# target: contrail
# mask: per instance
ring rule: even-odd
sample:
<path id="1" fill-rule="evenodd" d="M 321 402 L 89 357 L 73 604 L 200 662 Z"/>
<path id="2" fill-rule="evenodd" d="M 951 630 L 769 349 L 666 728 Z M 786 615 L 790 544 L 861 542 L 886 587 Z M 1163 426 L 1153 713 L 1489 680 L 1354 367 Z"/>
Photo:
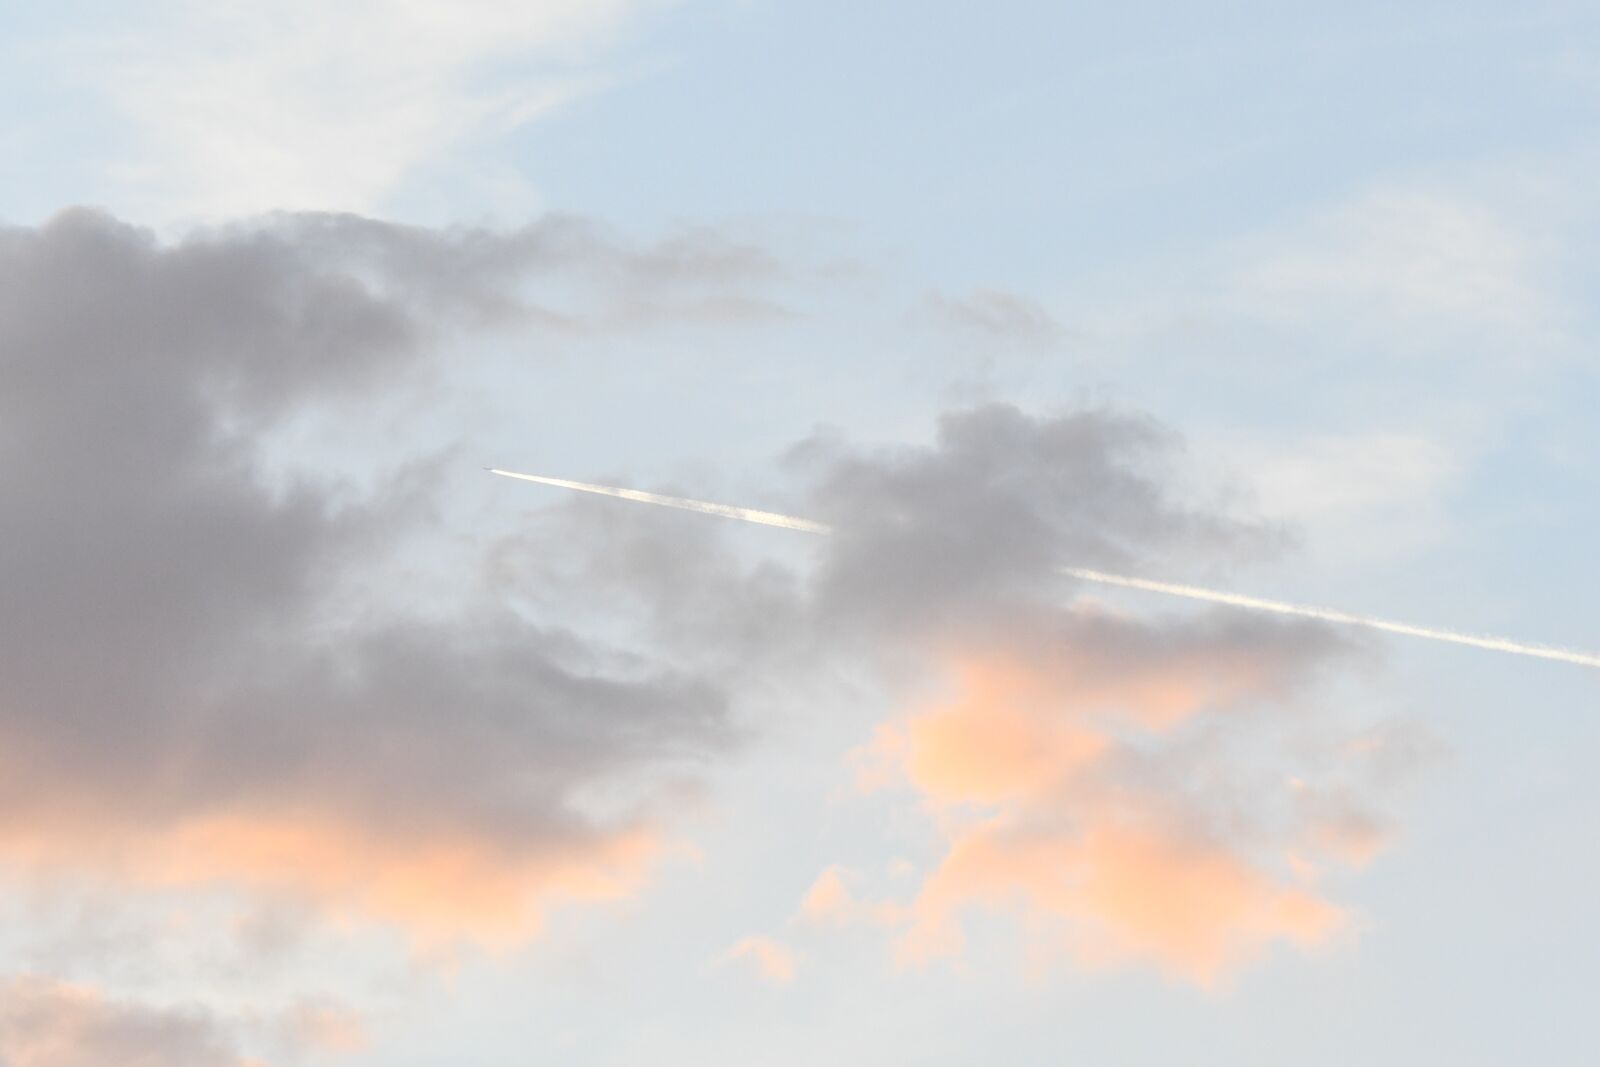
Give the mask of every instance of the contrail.
<path id="1" fill-rule="evenodd" d="M 513 472 L 492 468 L 484 468 L 491 473 L 506 477 L 585 492 L 610 496 L 633 501 L 670 507 L 760 524 L 819 534 L 827 534 L 833 532 L 828 525 L 782 514 L 628 489 Z"/>
<path id="2" fill-rule="evenodd" d="M 1199 587 L 1113 574 L 1084 568 L 1062 567 L 1061 571 L 1080 580 L 1264 612 L 1303 617 L 1461 645 L 1600 668 L 1600 654 L 1522 642 L 1494 636 L 1473 635 L 1322 608 L 1298 605 Z M 834 530 L 827 524 L 788 515 L 635 490 L 486 468 L 494 474 L 553 486 L 816 534 L 830 534 Z"/>
<path id="3" fill-rule="evenodd" d="M 1083 580 L 1260 611 L 1311 618 L 1333 623 L 1353 625 L 1394 633 L 1492 650 L 1567 662 L 1600 668 L 1600 655 L 1551 646 L 1527 644 L 1500 637 L 1472 635 L 1339 611 L 1292 604 L 1192 586 L 1110 574 L 1081 568 L 1062 567 L 1063 572 Z"/>

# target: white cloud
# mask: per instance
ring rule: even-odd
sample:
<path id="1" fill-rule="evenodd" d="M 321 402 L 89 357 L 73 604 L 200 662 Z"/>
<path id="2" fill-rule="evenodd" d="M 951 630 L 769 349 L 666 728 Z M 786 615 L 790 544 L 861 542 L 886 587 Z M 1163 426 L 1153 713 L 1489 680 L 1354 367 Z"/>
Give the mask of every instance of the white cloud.
<path id="1" fill-rule="evenodd" d="M 1321 555 L 1331 550 L 1346 558 L 1363 561 L 1402 557 L 1435 544 L 1448 525 L 1447 499 L 1461 479 L 1467 458 L 1431 435 L 1411 430 L 1376 429 L 1283 437 L 1230 433 L 1206 440 L 1206 452 L 1227 458 L 1235 469 L 1244 474 L 1266 516 L 1292 523 Z"/>
<path id="2" fill-rule="evenodd" d="M 1304 389 L 1312 382 L 1344 392 L 1371 391 L 1373 379 L 1429 372 L 1438 362 L 1503 378 L 1535 363 L 1550 365 L 1571 356 L 1580 312 L 1568 280 L 1572 257 L 1582 249 L 1572 233 L 1582 203 L 1554 177 L 1518 174 L 1467 175 L 1454 181 L 1396 178 L 1356 190 L 1232 238 L 1201 247 L 1175 247 L 1163 260 L 1141 260 L 1135 273 L 1113 271 L 1080 281 L 1058 301 L 1046 301 L 1052 316 L 1074 325 L 1078 358 L 1149 366 L 1150 361 L 1217 360 L 1217 370 L 1254 382 L 1274 373 Z M 1464 382 L 1434 375 L 1423 383 L 1432 397 L 1450 397 Z"/>
<path id="3" fill-rule="evenodd" d="M 1474 477 L 1474 465 L 1494 450 L 1510 422 L 1541 402 L 1555 372 L 1581 358 L 1581 312 L 1570 281 L 1571 258 L 1580 253 L 1571 224 L 1581 205 L 1556 174 L 1502 167 L 1436 179 L 1396 176 L 1209 247 L 1174 250 L 1162 264 L 1142 264 L 1138 275 L 1108 274 L 1051 310 L 1081 332 L 1075 354 L 1139 403 L 1181 422 L 1202 456 L 1223 457 L 1266 515 L 1290 522 L 1323 564 L 1391 562 L 1437 545 L 1452 525 L 1452 496 Z"/>
<path id="4" fill-rule="evenodd" d="M 296 0 L 270 5 L 173 0 L 94 53 L 102 59 L 86 75 L 140 132 L 141 162 L 126 168 L 121 178 L 159 209 L 188 216 L 220 216 L 276 209 L 373 209 L 410 173 L 469 141 L 515 128 L 596 84 L 592 55 L 641 4 L 636 0 L 357 0 L 333 4 Z M 503 173 L 487 180 L 504 184 Z"/>
<path id="5" fill-rule="evenodd" d="M 1332 321 L 1343 331 L 1382 339 L 1387 352 L 1428 349 L 1458 337 L 1487 330 L 1525 338 L 1550 331 L 1557 309 L 1542 289 L 1540 272 L 1543 249 L 1532 233 L 1483 202 L 1465 195 L 1416 187 L 1390 185 L 1336 206 L 1291 227 L 1264 235 L 1242 246 L 1243 260 L 1230 275 L 1225 300 L 1262 319 L 1301 326 Z"/>

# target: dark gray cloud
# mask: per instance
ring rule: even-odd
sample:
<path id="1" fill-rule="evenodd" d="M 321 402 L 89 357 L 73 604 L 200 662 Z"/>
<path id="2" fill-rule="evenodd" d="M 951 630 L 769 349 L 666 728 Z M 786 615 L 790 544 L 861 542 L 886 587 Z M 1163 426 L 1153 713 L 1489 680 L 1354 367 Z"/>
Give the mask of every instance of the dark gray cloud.
<path id="1" fill-rule="evenodd" d="M 1038 416 L 1010 404 L 992 403 L 944 412 L 930 444 L 864 447 L 822 431 L 786 450 L 780 466 L 801 485 L 785 500 L 762 504 L 831 524 L 829 538 L 773 533 L 787 550 L 801 537 L 812 559 L 792 568 L 733 550 L 725 523 L 579 495 L 553 507 L 548 520 L 498 547 L 496 580 L 527 582 L 546 593 L 566 578 L 591 599 L 602 589 L 609 610 L 630 602 L 642 606 L 658 638 L 770 668 L 803 652 L 810 670 L 818 658 L 971 639 L 1029 656 L 1059 655 L 1061 649 L 1090 649 L 1106 670 L 1135 669 L 1141 655 L 1152 657 L 1193 641 L 1311 662 L 1341 644 L 1325 626 L 1215 612 L 1198 617 L 1115 620 L 1074 607 L 1083 584 L 1061 572 L 1064 565 L 1165 574 L 1271 558 L 1293 542 L 1289 530 L 1228 511 L 1182 485 L 1177 474 L 1183 445 L 1176 435 L 1149 417 L 1101 408 Z M 696 496 L 694 486 L 656 486 L 669 494 Z"/>
<path id="2" fill-rule="evenodd" d="M 1063 565 L 1121 568 L 1169 555 L 1236 557 L 1269 551 L 1281 536 L 1271 528 L 1186 504 L 1165 465 L 1179 444 L 1171 433 L 1149 418 L 1098 409 L 1050 417 L 1032 416 L 1009 404 L 989 404 L 943 414 L 932 445 L 856 451 L 819 440 L 796 447 L 790 461 L 815 472 L 809 512 L 834 525 L 836 533 L 818 577 L 817 594 L 823 614 L 832 619 L 870 619 L 901 625 L 932 625 L 942 620 L 988 614 L 1018 602 L 1061 601 L 1063 584 L 1057 569 Z"/>
<path id="3" fill-rule="evenodd" d="M 440 330 L 514 315 L 529 276 L 587 267 L 602 306 L 613 274 L 626 288 L 682 270 L 715 281 L 771 270 L 756 252 L 691 233 L 655 249 L 629 251 L 569 219 L 508 233 L 421 230 L 346 216 L 282 216 L 168 243 L 93 211 L 71 211 L 39 228 L 0 230 L 0 603 L 0 854 L 96 864 L 98 849 L 216 820 L 336 825 L 346 844 L 464 843 L 515 864 L 572 859 L 652 823 L 659 805 L 641 783 L 725 744 L 724 696 L 712 683 L 519 616 L 488 590 L 447 617 L 419 616 L 352 580 L 405 544 L 432 489 L 425 467 L 382 471 L 372 491 L 265 475 L 262 435 L 319 406 L 362 403 L 430 372 Z"/>

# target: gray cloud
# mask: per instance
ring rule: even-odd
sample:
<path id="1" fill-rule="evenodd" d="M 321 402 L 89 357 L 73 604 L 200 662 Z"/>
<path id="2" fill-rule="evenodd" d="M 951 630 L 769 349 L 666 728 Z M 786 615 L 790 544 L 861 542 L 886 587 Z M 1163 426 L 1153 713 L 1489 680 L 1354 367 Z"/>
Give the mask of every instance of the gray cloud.
<path id="1" fill-rule="evenodd" d="M 978 289 L 963 296 L 934 294 L 927 298 L 926 309 L 935 320 L 981 338 L 987 345 L 1008 344 L 1038 347 L 1053 347 L 1068 339 L 1068 331 L 1046 310 L 1036 302 L 1022 295 L 993 289 Z"/>
<path id="2" fill-rule="evenodd" d="M 557 213 L 512 231 L 465 227 L 441 230 L 339 214 L 303 213 L 273 217 L 274 226 L 316 261 L 377 280 L 398 295 L 449 316 L 482 325 L 548 326 L 572 331 L 595 332 L 682 321 L 757 321 L 787 314 L 766 290 L 789 275 L 786 267 L 765 247 L 706 226 L 685 228 L 651 245 L 634 242 L 589 219 Z M 256 226 L 222 228 L 215 233 L 225 241 L 254 234 Z"/>
<path id="3" fill-rule="evenodd" d="M 1059 570 L 1065 564 L 1158 575 L 1249 561 L 1282 550 L 1286 532 L 1206 501 L 1181 482 L 1178 438 L 1148 418 L 1101 409 L 1038 416 L 1001 403 L 946 412 L 929 444 L 870 448 L 820 434 L 793 447 L 783 460 L 806 486 L 790 503 L 752 502 L 829 523 L 834 533 L 806 541 L 814 558 L 791 569 L 745 559 L 719 525 L 705 519 L 588 497 L 564 503 L 557 534 L 535 535 L 498 559 L 533 566 L 543 589 L 561 546 L 581 546 L 580 588 L 612 609 L 632 601 L 661 640 L 699 647 L 706 663 L 751 700 L 783 687 L 786 700 L 826 699 L 828 679 L 874 674 L 895 704 L 855 756 L 863 784 L 909 786 L 919 808 L 933 804 L 950 848 L 912 900 L 887 910 L 904 922 L 901 954 L 918 961 L 959 950 L 962 910 L 1014 901 L 1066 951 L 1094 961 L 1141 959 L 1196 982 L 1214 982 L 1276 941 L 1316 946 L 1345 920 L 1309 881 L 1324 864 L 1363 864 L 1387 842 L 1386 789 L 1361 780 L 1373 747 L 1341 737 L 1303 697 L 1324 670 L 1354 648 L 1327 624 L 1212 609 L 1151 614 L 1111 606 Z"/>
<path id="4" fill-rule="evenodd" d="M 274 1062 L 301 1062 L 309 1054 L 346 1054 L 363 1050 L 367 1041 L 364 1018 L 333 1000 L 300 1000 L 277 1012 L 223 1016 L 194 1003 L 160 1004 L 107 995 L 101 990 L 29 973 L 0 982 L 0 1067 L 266 1067 L 261 1059 L 245 1051 L 259 1047 L 272 1050 Z"/>
<path id="5" fill-rule="evenodd" d="M 420 230 L 346 216 L 281 216 L 168 244 L 100 214 L 74 210 L 40 228 L 0 230 L 0 542 L 0 855 L 88 864 L 208 820 L 331 825 L 375 850 L 463 842 L 518 869 L 576 861 L 654 823 L 662 801 L 646 784 L 725 745 L 724 696 L 713 683 L 520 616 L 489 591 L 446 617 L 419 616 L 353 579 L 384 561 L 419 528 L 417 504 L 432 492 L 425 468 L 382 471 L 370 494 L 302 479 L 268 484 L 261 436 L 310 409 L 367 400 L 431 372 L 435 337 L 454 323 L 489 324 L 514 313 L 526 278 L 587 263 L 602 305 L 613 274 L 628 288 L 681 270 L 716 281 L 770 269 L 756 252 L 691 233 L 654 250 L 629 251 L 569 219 L 510 233 Z"/>
<path id="6" fill-rule="evenodd" d="M 1054 417 L 1031 416 L 1008 404 L 989 404 L 944 414 L 932 446 L 865 451 L 841 449 L 822 440 L 803 444 L 790 453 L 792 464 L 817 470 L 810 511 L 837 529 L 818 579 L 817 596 L 827 617 L 930 625 L 950 616 L 969 617 L 1020 601 L 1060 600 L 1063 584 L 1055 568 L 1065 564 L 1119 568 L 1164 553 L 1246 556 L 1270 550 L 1281 536 L 1273 529 L 1184 504 L 1163 467 L 1178 441 L 1151 419 L 1093 409 Z"/>
<path id="7" fill-rule="evenodd" d="M 432 484 L 427 465 L 381 471 L 370 491 L 266 474 L 263 436 L 310 411 L 339 409 L 431 374 L 442 331 L 543 320 L 529 292 L 541 284 L 600 328 L 642 321 L 640 311 L 743 298 L 740 286 L 782 274 L 761 251 L 694 231 L 654 248 L 635 248 L 571 219 L 507 233 L 418 230 L 344 216 L 283 216 L 167 244 L 97 214 L 76 212 L 39 229 L 0 233 L 0 487 L 6 490 L 0 584 L 0 860 L 130 870 L 160 885 L 210 880 L 318 897 L 394 919 L 518 928 L 506 913 L 547 893 L 614 893 L 679 797 L 683 772 L 730 742 L 730 699 L 755 707 L 776 687 L 866 665 L 907 699 L 952 675 L 982 693 L 997 676 L 1016 729 L 1053 735 L 1055 721 L 1114 745 L 1093 788 L 1038 769 L 1019 826 L 1081 801 L 1193 827 L 1242 850 L 1271 835 L 1248 820 L 1253 778 L 1209 735 L 1227 732 L 1260 749 L 1248 709 L 1286 705 L 1343 646 L 1324 626 L 1215 613 L 1144 617 L 1105 610 L 1059 573 L 1059 564 L 1169 572 L 1166 561 L 1232 562 L 1276 550 L 1282 533 L 1200 501 L 1176 478 L 1177 439 L 1150 419 L 1100 410 L 1041 417 L 1000 403 L 946 413 L 928 445 L 867 449 L 820 435 L 791 449 L 783 464 L 808 486 L 793 509 L 835 525 L 808 567 L 742 558 L 718 527 L 609 502 L 573 501 L 557 522 L 507 543 L 483 562 L 493 580 L 446 614 L 418 614 L 367 580 L 418 531 Z M 631 652 L 618 618 L 596 619 L 612 641 L 543 623 L 564 579 L 610 610 L 631 597 L 653 643 Z M 1373 835 L 1347 820 L 1326 833 L 1349 851 Z M 1048 847 L 1077 848 L 1069 826 Z"/>
<path id="8" fill-rule="evenodd" d="M 208 1013 L 196 1007 L 161 1008 L 124 1000 L 105 999 L 96 991 L 39 977 L 22 977 L 0 984 L 0 1063 L 7 1067 L 200 1067 L 246 1067 L 250 1062 L 238 1051 L 230 1034 Z"/>
<path id="9" fill-rule="evenodd" d="M 1172 432 L 1145 416 L 1097 408 L 1041 417 L 1002 403 L 946 411 L 930 444 L 862 448 L 826 432 L 796 443 L 780 458 L 783 469 L 803 484 L 787 501 L 769 505 L 829 523 L 834 535 L 809 542 L 814 563 L 795 570 L 732 551 L 724 524 L 577 495 L 551 508 L 551 520 L 499 546 L 497 579 L 531 581 L 546 592 L 565 577 L 590 596 L 605 588 L 610 609 L 630 601 L 641 605 L 661 638 L 770 665 L 801 647 L 823 657 L 911 644 L 976 639 L 1041 657 L 1061 648 L 1089 648 L 1104 669 L 1132 668 L 1137 657 L 1191 639 L 1268 651 L 1294 659 L 1314 659 L 1340 644 L 1326 627 L 1212 612 L 1197 624 L 1176 619 L 1115 621 L 1072 607 L 1080 583 L 1060 572 L 1063 564 L 1176 573 L 1178 565 L 1235 563 L 1275 556 L 1293 540 L 1289 531 L 1200 501 L 1178 484 L 1174 469 L 1182 444 Z M 576 570 L 558 562 L 580 545 Z M 693 496 L 690 486 L 660 486 L 661 491 Z M 1168 635 L 1160 626 L 1201 628 Z"/>

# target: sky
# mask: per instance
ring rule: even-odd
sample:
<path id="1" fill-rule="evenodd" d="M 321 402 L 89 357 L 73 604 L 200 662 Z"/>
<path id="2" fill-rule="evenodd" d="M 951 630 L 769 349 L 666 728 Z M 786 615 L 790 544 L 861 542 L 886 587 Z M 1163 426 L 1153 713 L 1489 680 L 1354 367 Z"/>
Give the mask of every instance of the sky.
<path id="1" fill-rule="evenodd" d="M 776 0 L 379 0 L 117 4 L 72 0 L 0 11 L 0 915 L 0 1067 L 376 1067 L 753 1063 L 1593 1064 L 1600 1049 L 1587 1017 L 1600 938 L 1595 669 L 1093 584 L 1062 571 L 1080 567 L 1592 652 L 1599 650 L 1600 380 L 1599 15 L 1589 3 L 783 3 Z M 829 524 L 827 538 L 492 477 L 485 466 L 760 508 Z"/>

